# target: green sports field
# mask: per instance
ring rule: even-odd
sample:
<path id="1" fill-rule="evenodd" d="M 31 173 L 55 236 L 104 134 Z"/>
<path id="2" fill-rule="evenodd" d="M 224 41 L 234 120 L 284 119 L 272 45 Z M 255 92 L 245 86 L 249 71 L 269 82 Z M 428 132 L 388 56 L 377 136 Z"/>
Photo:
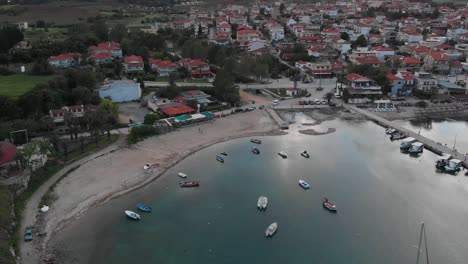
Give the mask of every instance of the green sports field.
<path id="1" fill-rule="evenodd" d="M 18 74 L 16 75 L 4 76 L 0 76 L 0 95 L 16 98 L 31 90 L 36 84 L 41 83 L 45 83 L 54 76 L 38 76 L 22 75 Z"/>

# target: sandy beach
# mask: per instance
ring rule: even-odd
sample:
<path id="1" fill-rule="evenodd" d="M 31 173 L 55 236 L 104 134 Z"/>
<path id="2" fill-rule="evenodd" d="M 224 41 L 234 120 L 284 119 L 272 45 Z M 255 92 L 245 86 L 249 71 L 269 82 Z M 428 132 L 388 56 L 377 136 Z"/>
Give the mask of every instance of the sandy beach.
<path id="1" fill-rule="evenodd" d="M 122 142 L 114 151 L 109 151 L 90 159 L 88 159 L 61 181 L 55 188 L 56 201 L 50 207 L 50 211 L 45 214 L 40 214 L 34 226 L 44 235 L 36 240 L 34 246 L 23 247 L 21 254 L 21 263 L 40 263 L 44 260 L 53 261 L 52 249 L 47 246 L 49 241 L 53 238 L 54 234 L 73 221 L 92 207 L 103 203 L 126 193 L 137 189 L 156 179 L 167 169 L 176 164 L 184 158 L 197 151 L 213 144 L 235 138 L 259 135 L 279 135 L 283 133 L 263 109 L 250 112 L 232 115 L 218 119 L 212 122 L 183 128 L 167 134 L 150 138 L 132 146 L 128 146 Z M 143 164 L 148 163 L 161 163 L 160 167 L 148 173 L 143 170 Z"/>

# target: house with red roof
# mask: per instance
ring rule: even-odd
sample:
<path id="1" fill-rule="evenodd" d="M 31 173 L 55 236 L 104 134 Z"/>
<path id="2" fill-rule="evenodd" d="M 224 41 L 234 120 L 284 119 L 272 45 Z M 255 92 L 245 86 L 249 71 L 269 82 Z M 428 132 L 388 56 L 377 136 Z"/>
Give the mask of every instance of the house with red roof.
<path id="1" fill-rule="evenodd" d="M 299 91 L 299 89 L 295 88 L 287 88 L 286 91 L 287 96 L 289 96 L 293 97 L 298 95 Z"/>
<path id="2" fill-rule="evenodd" d="M 334 28 L 326 28 L 328 29 L 324 29 L 321 33 L 324 37 L 328 38 L 332 38 L 338 36 L 340 36 L 340 31 Z"/>
<path id="3" fill-rule="evenodd" d="M 88 47 L 88 52 L 90 55 L 94 54 L 107 52 L 111 52 L 113 57 L 119 58 L 123 57 L 119 42 L 115 42 L 111 41 L 112 42 L 106 42 L 100 43 L 96 46 L 92 46 Z"/>
<path id="4" fill-rule="evenodd" d="M 64 122 L 64 118 L 66 113 L 72 113 L 74 117 L 79 118 L 83 117 L 86 112 L 94 111 L 97 110 L 97 106 L 91 105 L 73 105 L 71 106 L 65 106 L 59 109 L 53 109 L 49 110 L 49 115 L 54 121 L 54 123 L 62 123 Z"/>
<path id="5" fill-rule="evenodd" d="M 397 33 L 397 39 L 400 41 L 402 41 L 410 43 L 418 43 L 423 40 L 423 35 L 420 33 L 416 31 L 404 30 L 399 30 L 401 31 Z"/>
<path id="6" fill-rule="evenodd" d="M 450 71 L 450 57 L 446 54 L 442 52 L 430 52 L 424 59 L 423 61 L 424 63 L 423 67 L 426 71 L 433 72 L 441 74 L 448 74 Z"/>
<path id="7" fill-rule="evenodd" d="M 382 46 L 375 46 L 371 48 L 371 51 L 374 51 L 376 55 L 377 58 L 381 61 L 385 61 L 386 58 L 390 56 L 394 56 L 395 54 L 395 50 L 391 48 Z"/>
<path id="8" fill-rule="evenodd" d="M 331 77 L 332 73 L 332 66 L 330 62 L 328 61 L 320 61 L 322 62 L 318 62 L 308 63 L 309 72 L 316 78 L 327 78 Z"/>
<path id="9" fill-rule="evenodd" d="M 157 72 L 159 76 L 169 76 L 170 74 L 171 73 L 176 72 L 179 70 L 180 66 L 173 62 L 169 60 L 151 59 L 153 60 L 149 60 L 149 65 L 152 72 Z"/>
<path id="10" fill-rule="evenodd" d="M 355 73 L 351 73 L 337 80 L 337 88 L 339 92 L 343 95 L 345 102 L 356 104 L 357 103 L 363 103 L 368 102 L 372 99 L 380 98 L 382 95 L 381 87 L 377 85 L 374 81 L 364 76 Z"/>
<path id="11" fill-rule="evenodd" d="M 412 50 L 412 57 L 417 58 L 415 59 L 423 60 L 427 54 L 431 52 L 433 50 L 430 48 L 425 46 L 421 46 L 419 45 L 414 47 L 410 47 Z"/>
<path id="12" fill-rule="evenodd" d="M 139 72 L 144 71 L 144 65 L 143 58 L 139 56 L 131 55 L 130 56 L 126 56 L 125 59 L 124 64 L 125 72 L 130 73 L 135 72 Z"/>
<path id="13" fill-rule="evenodd" d="M 245 44 L 253 40 L 259 39 L 259 35 L 257 31 L 252 29 L 241 29 L 243 30 L 238 30 L 236 33 L 237 37 L 237 41 L 242 44 Z"/>
<path id="14" fill-rule="evenodd" d="M 412 72 L 419 71 L 419 70 L 423 64 L 423 62 L 417 59 L 410 57 L 404 57 L 400 59 L 400 68 L 406 69 L 408 71 L 414 71 Z"/>
<path id="15" fill-rule="evenodd" d="M 182 20 L 176 20 L 172 22 L 172 28 L 176 30 L 180 30 L 187 29 L 191 28 L 194 24 L 194 21 L 190 20 L 186 20 L 180 19 Z"/>
<path id="16" fill-rule="evenodd" d="M 77 53 L 65 53 L 67 54 L 62 54 L 55 56 L 51 56 L 48 60 L 49 65 L 59 68 L 64 68 L 73 67 L 79 64 L 81 60 L 81 54 Z"/>
<path id="17" fill-rule="evenodd" d="M 91 54 L 89 57 L 88 55 L 87 59 L 88 61 L 92 61 L 96 64 L 105 64 L 113 62 L 114 58 L 113 53 L 111 52 L 102 52 L 100 53 Z"/>
<path id="18" fill-rule="evenodd" d="M 318 42 L 322 42 L 323 40 L 324 39 L 320 36 L 316 36 L 312 35 L 313 36 L 303 36 L 298 38 L 297 41 L 306 45 L 310 45 L 310 44 Z"/>
<path id="19" fill-rule="evenodd" d="M 185 68 L 190 72 L 193 77 L 211 77 L 213 74 L 210 69 L 210 65 L 207 63 L 199 59 L 191 59 L 185 58 L 178 61 L 179 65 Z"/>
<path id="20" fill-rule="evenodd" d="M 402 72 L 398 72 L 397 74 L 387 73 L 386 77 L 392 88 L 391 89 L 391 93 L 396 96 L 408 96 L 412 94 L 413 89 L 415 86 L 415 78 L 412 73 L 404 71 Z"/>

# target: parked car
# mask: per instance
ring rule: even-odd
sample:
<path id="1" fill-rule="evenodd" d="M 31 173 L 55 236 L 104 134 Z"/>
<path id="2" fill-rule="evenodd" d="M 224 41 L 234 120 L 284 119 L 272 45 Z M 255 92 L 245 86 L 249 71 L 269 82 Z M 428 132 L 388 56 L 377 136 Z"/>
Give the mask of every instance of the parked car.
<path id="1" fill-rule="evenodd" d="M 275 106 L 279 104 L 279 100 L 275 99 L 277 100 L 274 100 L 272 104 L 274 105 L 272 106 Z"/>
<path id="2" fill-rule="evenodd" d="M 332 107 L 336 107 L 336 104 L 332 102 L 330 102 L 329 106 Z"/>
<path id="3" fill-rule="evenodd" d="M 311 95 L 312 94 L 308 93 L 304 96 L 307 97 L 311 97 Z"/>
<path id="4" fill-rule="evenodd" d="M 264 105 L 260 105 L 259 108 L 260 109 L 264 109 Z"/>
<path id="5" fill-rule="evenodd" d="M 27 227 L 25 231 L 24 237 L 24 241 L 32 241 L 33 237 L 33 231 L 31 227 Z"/>
<path id="6" fill-rule="evenodd" d="M 305 103 L 305 102 L 301 100 L 300 102 L 299 100 L 299 105 L 304 105 Z"/>
<path id="7" fill-rule="evenodd" d="M 237 108 L 233 111 L 236 113 L 242 112 L 243 110 L 239 108 Z"/>

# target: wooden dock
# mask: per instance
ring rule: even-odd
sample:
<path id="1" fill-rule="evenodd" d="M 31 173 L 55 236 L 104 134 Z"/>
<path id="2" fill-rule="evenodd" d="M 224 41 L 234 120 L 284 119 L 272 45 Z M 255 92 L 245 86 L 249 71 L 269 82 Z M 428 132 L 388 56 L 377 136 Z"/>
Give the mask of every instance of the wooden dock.
<path id="1" fill-rule="evenodd" d="M 372 120 L 376 123 L 382 126 L 396 129 L 405 134 L 406 136 L 415 138 L 419 142 L 423 143 L 425 148 L 439 155 L 443 153 L 449 154 L 454 158 L 458 159 L 462 161 L 465 168 L 467 167 L 467 158 L 468 156 L 458 152 L 443 145 L 421 135 L 403 127 L 391 121 L 381 117 L 373 113 L 363 109 L 358 108 L 354 106 L 348 105 L 342 105 L 346 108 L 350 110 L 364 115 L 368 118 Z"/>

